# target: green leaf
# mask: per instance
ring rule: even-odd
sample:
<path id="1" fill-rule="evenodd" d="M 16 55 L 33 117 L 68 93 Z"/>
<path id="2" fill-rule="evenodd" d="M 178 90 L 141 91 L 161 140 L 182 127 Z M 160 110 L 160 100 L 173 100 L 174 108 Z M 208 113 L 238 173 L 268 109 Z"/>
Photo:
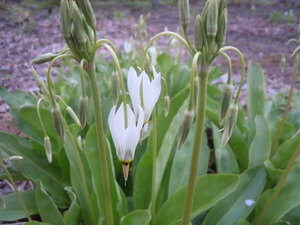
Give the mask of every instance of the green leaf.
<path id="1" fill-rule="evenodd" d="M 238 186 L 236 190 L 218 203 L 217 205 L 210 210 L 205 219 L 202 225 L 235 225 L 239 220 L 248 216 L 253 209 L 255 204 L 264 188 L 266 181 L 266 173 L 263 167 L 256 167 L 246 171 L 240 175 L 240 181 Z"/>
<path id="2" fill-rule="evenodd" d="M 64 223 L 63 218 L 57 207 L 52 199 L 49 195 L 45 190 L 41 182 L 40 181 L 37 183 L 36 192 L 36 202 L 39 213 L 43 221 L 44 222 L 48 223 L 59 224 L 63 225 Z"/>
<path id="3" fill-rule="evenodd" d="M 68 193 L 71 200 L 71 204 L 69 208 L 64 214 L 64 224 L 69 225 L 77 225 L 79 224 L 79 220 L 81 215 L 81 209 L 77 201 L 77 197 L 73 191 L 71 187 L 66 187 L 65 189 Z"/>
<path id="4" fill-rule="evenodd" d="M 267 121 L 261 116 L 260 117 L 259 115 L 255 117 L 255 122 L 256 130 L 254 139 L 251 144 L 249 151 L 249 168 L 257 166 L 261 166 L 264 165 L 264 161 L 268 160 L 270 154 L 271 144 L 271 136 L 269 130 Z"/>
<path id="5" fill-rule="evenodd" d="M 262 224 L 271 224 L 277 221 L 281 218 L 292 209 L 300 205 L 300 197 L 299 193 L 300 187 L 300 179 L 298 179 L 300 172 L 300 163 L 297 163 L 293 168 L 288 177 L 276 199 L 275 199 L 266 213 L 261 223 Z M 253 222 L 255 222 L 269 199 L 274 192 L 274 189 L 270 190 L 270 189 L 263 193 L 258 202 L 254 210 L 255 214 L 255 218 Z"/>
<path id="6" fill-rule="evenodd" d="M 101 212 L 105 215 L 106 209 L 105 198 L 101 197 L 105 195 L 103 188 L 103 180 L 100 173 L 101 169 L 100 161 L 99 156 L 99 150 L 97 146 L 97 142 L 96 127 L 93 125 L 87 134 L 86 138 L 85 151 L 87 159 L 91 169 L 92 177 L 94 184 L 94 189 L 96 190 L 96 194 L 100 205 Z M 117 183 L 115 179 L 115 173 L 113 165 L 112 153 L 110 148 L 107 148 L 107 162 L 109 170 L 108 172 L 109 176 L 110 187 L 113 210 L 115 223 L 120 220 L 121 216 L 124 216 L 127 212 L 127 207 L 125 195 L 120 187 Z"/>
<path id="7" fill-rule="evenodd" d="M 283 218 L 284 221 L 288 221 L 291 225 L 294 224 L 300 224 L 300 213 L 299 215 L 300 210 L 300 206 L 298 206 L 296 207 L 287 213 Z"/>
<path id="8" fill-rule="evenodd" d="M 241 220 L 236 224 L 239 225 L 251 225 L 249 222 L 243 219 Z"/>
<path id="9" fill-rule="evenodd" d="M 159 151 L 157 158 L 157 166 L 156 187 L 158 187 L 161 181 L 165 171 L 172 148 L 173 144 L 176 139 L 176 135 L 174 133 L 175 130 L 178 131 L 182 121 L 182 116 L 183 112 L 186 107 L 184 103 L 189 93 L 188 89 L 185 89 L 172 98 L 170 105 L 170 109 L 168 117 L 164 117 L 163 113 L 160 114 L 157 122 L 158 126 L 157 143 L 157 147 Z M 135 180 L 133 193 L 135 206 L 136 209 L 147 209 L 150 203 L 151 197 L 151 188 L 152 170 L 152 135 L 151 133 L 148 143 L 149 143 L 147 152 L 143 156 L 138 165 Z"/>
<path id="10" fill-rule="evenodd" d="M 121 225 L 136 225 L 140 224 L 141 225 L 145 225 L 149 224 L 150 220 L 151 220 L 151 216 L 149 210 L 137 210 L 128 214 L 124 217 L 121 220 Z"/>
<path id="11" fill-rule="evenodd" d="M 5 201 L 6 205 L 6 207 L 4 208 L 0 206 L 0 221 L 15 221 L 26 217 L 26 214 L 23 209 L 16 194 L 15 193 L 3 196 L 3 200 Z M 35 192 L 33 191 L 29 191 L 27 192 L 20 192 L 20 193 L 28 211 L 29 215 L 32 215 L 38 212 L 37 207 L 35 201 Z"/>
<path id="12" fill-rule="evenodd" d="M 275 168 L 284 169 L 286 168 L 296 148 L 300 142 L 300 135 L 296 136 L 287 140 L 280 145 L 276 150 L 276 151 L 273 156 L 272 156 L 270 161 L 271 161 Z"/>
<path id="13" fill-rule="evenodd" d="M 255 63 L 251 63 L 248 70 L 248 76 L 247 74 L 248 79 L 247 84 L 248 84 L 247 91 L 248 89 L 247 104 L 249 122 L 254 124 L 254 120 L 257 115 L 259 115 L 264 116 L 265 104 L 265 80 L 263 71 L 259 65 Z"/>
<path id="14" fill-rule="evenodd" d="M 3 99 L 10 107 L 11 108 L 19 108 L 25 105 L 36 105 L 37 100 L 34 96 L 29 94 L 26 92 L 19 90 L 12 92 L 9 91 L 3 87 L 0 87 L 0 95 Z"/>
<path id="15" fill-rule="evenodd" d="M 212 125 L 213 131 L 213 141 L 214 145 L 216 162 L 217 170 L 218 173 L 230 173 L 239 174 L 239 170 L 237 162 L 235 156 L 232 151 L 229 145 L 225 145 L 224 149 L 221 146 L 221 142 L 222 134 L 218 129 L 216 126 Z"/>
<path id="16" fill-rule="evenodd" d="M 193 144 L 194 136 L 195 125 L 193 125 L 189 135 L 186 142 L 181 150 L 175 152 L 175 155 L 173 160 L 170 178 L 169 184 L 168 197 L 175 192 L 175 191 L 184 186 L 187 185 L 188 181 L 192 152 L 192 148 Z M 209 146 L 208 148 L 207 144 L 207 137 L 205 132 L 203 138 L 201 149 L 200 160 L 198 172 L 198 176 L 206 174 L 208 168 L 208 164 L 210 152 Z"/>
<path id="17" fill-rule="evenodd" d="M 51 224 L 43 222 L 33 221 L 31 221 L 24 224 L 25 225 L 53 225 L 55 224 Z"/>
<path id="18" fill-rule="evenodd" d="M 191 215 L 191 219 L 215 205 L 222 199 L 232 192 L 236 189 L 240 178 L 236 175 L 213 175 L 209 174 L 197 178 L 195 193 Z M 170 196 L 166 202 L 162 206 L 158 212 L 156 220 L 158 224 L 172 224 L 180 220 L 183 213 L 184 208 L 184 204 L 187 190 L 187 185 Z"/>

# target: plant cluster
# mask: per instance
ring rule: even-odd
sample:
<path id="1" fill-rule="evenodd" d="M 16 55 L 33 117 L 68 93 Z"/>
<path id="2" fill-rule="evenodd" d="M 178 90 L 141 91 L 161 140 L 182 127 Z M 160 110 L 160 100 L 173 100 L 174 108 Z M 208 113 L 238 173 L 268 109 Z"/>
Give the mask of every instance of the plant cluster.
<path id="1" fill-rule="evenodd" d="M 60 27 L 67 46 L 58 53 L 46 53 L 35 58 L 33 64 L 49 63 L 44 82 L 32 67 L 35 80 L 40 89 L 39 93 L 31 94 L 19 91 L 11 93 L 1 87 L 0 95 L 10 106 L 10 112 L 26 138 L 0 131 L 0 153 L 1 179 L 7 179 L 12 185 L 16 193 L 0 197 L 0 221 L 11 221 L 27 218 L 26 225 L 79 225 L 126 225 L 139 224 L 143 225 L 236 224 L 242 225 L 253 224 L 299 224 L 300 198 L 298 194 L 300 183 L 297 177 L 300 171 L 299 157 L 300 151 L 300 95 L 293 92 L 300 61 L 299 46 L 294 50 L 295 68 L 287 102 L 278 95 L 274 100 L 266 100 L 263 71 L 257 63 L 251 63 L 248 68 L 247 99 L 246 112 L 241 108 L 238 102 L 246 72 L 243 54 L 234 46 L 224 46 L 227 27 L 227 2 L 223 0 L 208 0 L 202 11 L 195 19 L 194 44 L 190 41 L 187 30 L 190 23 L 189 0 L 178 0 L 180 20 L 183 35 L 168 30 L 156 35 L 147 43 L 146 22 L 142 16 L 134 38 L 124 44 L 124 53 L 117 53 L 112 42 L 104 38 L 97 40 L 96 21 L 90 2 L 83 0 L 61 0 Z M 228 50 L 238 54 L 241 64 L 240 82 L 237 86 L 232 80 L 232 65 Z M 226 58 L 227 65 L 227 83 L 210 84 L 224 74 L 219 67 L 212 67 L 213 63 L 218 56 Z M 155 41 L 163 36 L 170 36 L 169 48 L 175 51 L 175 55 L 158 51 Z M 30 180 L 36 185 L 34 190 L 19 192 L 14 180 Z M 59 72 L 58 81 L 54 83 L 51 72 L 53 64 L 60 59 L 68 69 L 62 68 Z M 185 46 L 192 58 L 187 62 L 181 59 L 181 50 Z M 99 48 L 106 50 L 112 59 L 105 55 L 95 56 Z M 300 45 L 300 38 L 288 41 Z M 136 48 L 136 39 L 140 39 L 140 49 Z M 39 215 L 40 221 L 34 219 L 33 215 Z"/>

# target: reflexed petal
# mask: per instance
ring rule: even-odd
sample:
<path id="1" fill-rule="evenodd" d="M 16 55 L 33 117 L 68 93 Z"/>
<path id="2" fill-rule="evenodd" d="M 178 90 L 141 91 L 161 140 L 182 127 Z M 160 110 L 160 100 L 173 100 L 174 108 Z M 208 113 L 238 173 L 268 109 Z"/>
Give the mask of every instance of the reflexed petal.
<path id="1" fill-rule="evenodd" d="M 139 114 L 138 113 L 138 105 L 140 105 L 140 87 L 141 77 L 138 77 L 136 72 L 133 67 L 130 67 L 127 80 L 127 84 L 129 93 L 133 107 L 135 115 Z"/>
<path id="2" fill-rule="evenodd" d="M 114 105 L 111 110 L 109 114 L 108 122 L 114 144 L 117 151 L 119 151 L 120 147 L 119 135 L 118 134 L 117 130 L 118 128 L 116 126 L 116 113 L 115 115 L 116 106 Z"/>

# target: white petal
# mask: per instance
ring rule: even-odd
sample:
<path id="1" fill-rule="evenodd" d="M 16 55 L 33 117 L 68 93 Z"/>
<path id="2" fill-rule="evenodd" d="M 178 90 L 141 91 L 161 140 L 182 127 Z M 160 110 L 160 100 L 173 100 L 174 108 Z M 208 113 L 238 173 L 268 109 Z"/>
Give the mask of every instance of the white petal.
<path id="1" fill-rule="evenodd" d="M 127 80 L 127 84 L 129 93 L 133 107 L 135 115 L 139 114 L 138 113 L 138 105 L 140 105 L 140 86 L 141 78 L 137 76 L 137 74 L 133 67 L 130 67 Z"/>
<path id="2" fill-rule="evenodd" d="M 120 143 L 119 136 L 117 131 L 116 122 L 115 124 L 116 120 L 116 116 L 115 114 L 116 106 L 114 105 L 111 110 L 109 114 L 108 122 L 114 144 L 117 151 L 119 151 L 120 147 Z"/>
<path id="3" fill-rule="evenodd" d="M 135 151 L 139 140 L 139 134 L 137 129 L 135 126 L 131 126 L 127 128 L 123 135 L 122 140 L 123 151 L 121 160 L 126 161 L 132 161 L 134 158 Z"/>

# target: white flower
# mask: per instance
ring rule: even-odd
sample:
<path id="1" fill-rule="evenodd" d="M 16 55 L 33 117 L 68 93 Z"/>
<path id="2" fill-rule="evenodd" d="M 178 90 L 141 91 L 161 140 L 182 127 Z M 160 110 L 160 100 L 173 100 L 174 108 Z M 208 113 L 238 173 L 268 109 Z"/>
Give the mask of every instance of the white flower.
<path id="1" fill-rule="evenodd" d="M 127 105 L 127 127 L 125 127 L 124 105 L 122 103 L 116 112 L 116 106 L 114 105 L 111 110 L 109 114 L 108 123 L 109 121 L 109 126 L 113 140 L 117 153 L 119 160 L 123 163 L 130 163 L 134 158 L 135 150 L 140 138 L 141 130 L 143 126 L 144 113 L 142 108 L 139 106 L 139 114 L 138 119 L 136 125 L 136 118 L 129 105 Z"/>
<path id="2" fill-rule="evenodd" d="M 139 106 L 142 105 L 144 112 L 144 123 L 147 124 L 151 115 L 153 109 L 160 95 L 161 89 L 161 80 L 160 73 L 156 72 L 153 66 L 153 72 L 154 78 L 151 82 L 148 76 L 143 70 L 139 77 L 132 66 L 129 70 L 127 82 L 129 93 L 133 107 L 136 118 L 139 114 Z"/>

